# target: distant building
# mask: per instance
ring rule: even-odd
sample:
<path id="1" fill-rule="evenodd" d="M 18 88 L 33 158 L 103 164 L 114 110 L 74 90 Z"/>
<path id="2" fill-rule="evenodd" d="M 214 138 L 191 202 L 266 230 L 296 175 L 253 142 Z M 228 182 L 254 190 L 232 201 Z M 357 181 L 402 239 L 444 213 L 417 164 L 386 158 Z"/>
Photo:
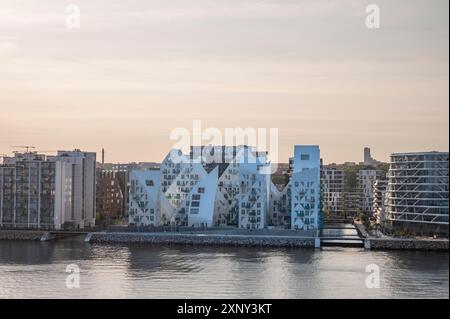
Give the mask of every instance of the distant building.
<path id="1" fill-rule="evenodd" d="M 159 169 L 160 165 L 160 163 L 152 162 L 142 162 L 136 163 L 132 162 L 134 163 L 118 163 L 110 164 L 108 165 L 110 170 L 119 171 L 125 171 L 130 172 L 133 170 L 140 170 L 155 169 Z"/>
<path id="2" fill-rule="evenodd" d="M 388 184 L 386 194 L 385 228 L 394 229 L 404 230 L 416 233 L 441 234 L 448 234 L 449 228 L 449 152 L 423 152 L 421 153 L 402 153 L 392 154 L 388 178 Z"/>
<path id="3" fill-rule="evenodd" d="M 371 150 L 369 147 L 365 147 L 364 150 L 364 160 L 361 164 L 367 165 L 371 165 L 374 166 L 379 164 L 380 162 L 374 159 L 371 155 Z"/>
<path id="4" fill-rule="evenodd" d="M 344 170 L 339 168 L 335 165 L 325 165 L 322 170 L 321 175 L 322 192 L 323 210 L 328 213 L 328 215 L 336 218 L 340 218 L 344 216 L 345 192 L 345 177 Z"/>
<path id="5" fill-rule="evenodd" d="M 292 229 L 307 230 L 318 230 L 321 226 L 321 196 L 320 173 L 321 162 L 320 155 L 320 150 L 318 146 L 312 146 L 296 145 L 294 150 L 293 167 L 291 183 L 291 225 Z"/>
<path id="6" fill-rule="evenodd" d="M 344 197 L 344 217 L 347 218 L 353 218 L 358 217 L 361 212 L 361 192 L 359 191 L 346 191 Z"/>
<path id="7" fill-rule="evenodd" d="M 377 180 L 382 180 L 386 178 L 386 174 L 381 170 L 360 170 L 357 175 L 358 188 L 361 192 L 360 209 L 362 213 L 364 213 L 370 217 L 372 217 L 374 212 L 373 209 L 373 204 L 374 196 L 373 189 L 374 185 Z"/>
<path id="8" fill-rule="evenodd" d="M 386 196 L 386 191 L 388 182 L 385 178 L 384 180 L 378 180 L 374 183 L 373 190 L 373 216 L 374 214 L 376 224 L 380 225 L 384 223 L 384 217 L 385 219 L 384 212 L 385 214 Z"/>

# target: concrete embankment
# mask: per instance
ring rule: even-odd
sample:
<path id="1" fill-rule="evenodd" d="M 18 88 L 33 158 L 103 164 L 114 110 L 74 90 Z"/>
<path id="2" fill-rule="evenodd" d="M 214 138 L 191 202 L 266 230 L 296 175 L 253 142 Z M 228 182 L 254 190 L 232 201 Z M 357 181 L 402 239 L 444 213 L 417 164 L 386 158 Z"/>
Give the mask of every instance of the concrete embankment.
<path id="1" fill-rule="evenodd" d="M 91 233 L 88 240 L 90 243 L 111 244 L 147 244 L 170 245 L 197 245 L 220 246 L 274 247 L 290 247 L 315 248 L 315 238 L 310 238 L 290 236 L 261 236 L 239 235 L 198 234 L 180 234 L 148 233 Z"/>
<path id="2" fill-rule="evenodd" d="M 366 247 L 372 250 L 412 250 L 435 251 L 449 251 L 449 241 L 445 239 L 440 240 L 438 239 L 435 240 L 433 239 L 428 240 L 424 239 L 390 239 L 367 238 L 365 242 Z"/>
<path id="3" fill-rule="evenodd" d="M 48 241 L 62 239 L 79 235 L 84 235 L 80 234 L 68 232 L 67 233 L 61 232 L 54 232 L 34 230 L 0 230 L 0 240 L 4 240 L 27 241 Z"/>
<path id="4" fill-rule="evenodd" d="M 40 231 L 22 230 L 0 230 L 0 240 L 6 240 L 27 241 L 40 241 L 46 238 L 47 234 L 49 234 L 44 231 Z"/>

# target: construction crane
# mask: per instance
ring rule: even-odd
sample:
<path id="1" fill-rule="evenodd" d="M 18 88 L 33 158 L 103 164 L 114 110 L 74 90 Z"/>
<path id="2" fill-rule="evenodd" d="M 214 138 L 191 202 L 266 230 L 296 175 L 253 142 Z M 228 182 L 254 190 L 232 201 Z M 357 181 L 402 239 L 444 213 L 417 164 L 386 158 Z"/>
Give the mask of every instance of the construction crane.
<path id="1" fill-rule="evenodd" d="M 33 146 L 26 145 L 24 146 L 11 146 L 9 147 L 16 148 L 21 148 L 26 150 L 26 153 L 29 153 L 30 151 L 30 149 L 35 149 L 35 147 Z"/>

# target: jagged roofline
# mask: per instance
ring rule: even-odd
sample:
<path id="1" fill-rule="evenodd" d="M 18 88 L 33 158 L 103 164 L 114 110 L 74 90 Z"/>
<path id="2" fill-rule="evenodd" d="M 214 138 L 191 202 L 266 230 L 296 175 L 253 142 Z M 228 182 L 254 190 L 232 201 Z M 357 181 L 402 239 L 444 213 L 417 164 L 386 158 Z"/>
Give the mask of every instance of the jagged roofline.
<path id="1" fill-rule="evenodd" d="M 290 186 L 291 182 L 291 180 L 289 180 L 289 182 L 282 187 L 284 188 L 279 189 L 277 186 L 277 184 L 274 184 L 273 181 L 270 181 L 271 185 L 271 188 L 275 190 L 280 194 L 287 190 L 288 186 Z"/>

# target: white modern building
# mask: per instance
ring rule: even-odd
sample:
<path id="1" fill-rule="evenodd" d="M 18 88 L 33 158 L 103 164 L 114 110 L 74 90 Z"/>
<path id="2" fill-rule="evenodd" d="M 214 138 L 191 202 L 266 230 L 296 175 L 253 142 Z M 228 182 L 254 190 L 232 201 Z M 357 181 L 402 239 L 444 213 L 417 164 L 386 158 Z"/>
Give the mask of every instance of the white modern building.
<path id="1" fill-rule="evenodd" d="M 179 150 L 172 150 L 162 162 L 159 170 L 152 172 L 155 185 L 158 184 L 158 188 L 132 188 L 140 174 L 150 174 L 145 171 L 133 171 L 131 178 L 129 214 L 130 224 L 147 225 L 153 225 L 149 218 L 144 217 L 152 211 L 159 215 L 155 220 L 158 225 L 173 225 L 195 227 L 232 226 L 248 229 L 264 228 L 267 223 L 269 206 L 270 186 L 270 163 L 268 163 L 266 153 L 257 152 L 255 148 L 244 146 L 207 146 L 193 146 L 189 155 L 184 154 Z M 133 198 L 144 196 L 145 192 L 149 198 L 159 198 L 151 203 L 157 207 L 139 209 Z M 159 178 L 154 177 L 159 174 Z"/>
<path id="2" fill-rule="evenodd" d="M 320 154 L 320 150 L 318 146 L 296 145 L 294 151 L 293 166 L 291 182 L 291 225 L 292 229 L 305 230 L 318 230 L 321 226 L 321 194 L 320 171 L 321 165 Z"/>
<path id="3" fill-rule="evenodd" d="M 449 152 L 423 152 L 421 153 L 399 153 L 391 155 L 391 161 L 388 176 L 388 184 L 386 192 L 385 225 L 388 228 L 405 230 L 420 233 L 429 233 L 433 234 L 442 233 L 448 234 L 449 226 L 448 220 L 449 212 Z"/>
<path id="4" fill-rule="evenodd" d="M 191 227 L 231 226 L 243 229 L 260 229 L 270 226 L 287 227 L 300 230 L 318 230 L 321 225 L 320 154 L 318 146 L 296 146 L 293 161 L 293 172 L 291 181 L 280 190 L 271 182 L 271 166 L 266 152 L 258 152 L 255 147 L 243 146 L 194 146 L 188 155 L 179 150 L 172 150 L 162 162 L 159 170 L 147 171 L 134 171 L 130 174 L 129 215 L 129 223 L 135 225 L 171 225 Z"/>
<path id="5" fill-rule="evenodd" d="M 218 178 L 218 167 L 216 167 L 195 185 L 189 194 L 187 205 L 188 221 L 188 226 L 193 227 L 210 227 L 214 226 L 216 217 L 215 210 L 215 201 Z"/>
<path id="6" fill-rule="evenodd" d="M 198 193 L 200 185 L 204 179 L 208 179 L 208 174 L 214 174 L 217 179 L 217 171 L 212 171 L 208 172 L 206 168 L 199 162 L 194 162 L 189 156 L 184 154 L 179 150 L 172 150 L 166 157 L 161 164 L 160 173 L 161 171 L 161 220 L 162 224 L 169 224 L 183 226 L 189 226 L 188 218 L 191 206 L 191 201 L 193 197 L 193 193 Z M 214 211 L 213 207 L 209 207 L 209 211 L 202 210 L 202 215 L 210 215 L 209 219 L 214 219 Z M 200 204 L 196 198 L 199 196 L 194 196 L 194 205 Z M 205 196 L 200 196 L 201 200 L 206 200 Z M 195 208 L 191 211 L 195 213 Z M 206 208 L 207 205 L 202 207 Z"/>
<path id="7" fill-rule="evenodd" d="M 269 219 L 271 225 L 276 227 L 291 228 L 291 205 L 292 201 L 291 196 L 291 182 L 290 182 L 282 188 L 278 188 L 275 184 L 271 183 L 270 200 L 270 214 Z"/>
<path id="8" fill-rule="evenodd" d="M 160 170 L 135 170 L 130 172 L 129 176 L 130 186 L 129 191 L 128 216 L 130 225 L 139 226 L 158 226 L 160 223 L 160 190 L 161 186 L 160 181 Z"/>

